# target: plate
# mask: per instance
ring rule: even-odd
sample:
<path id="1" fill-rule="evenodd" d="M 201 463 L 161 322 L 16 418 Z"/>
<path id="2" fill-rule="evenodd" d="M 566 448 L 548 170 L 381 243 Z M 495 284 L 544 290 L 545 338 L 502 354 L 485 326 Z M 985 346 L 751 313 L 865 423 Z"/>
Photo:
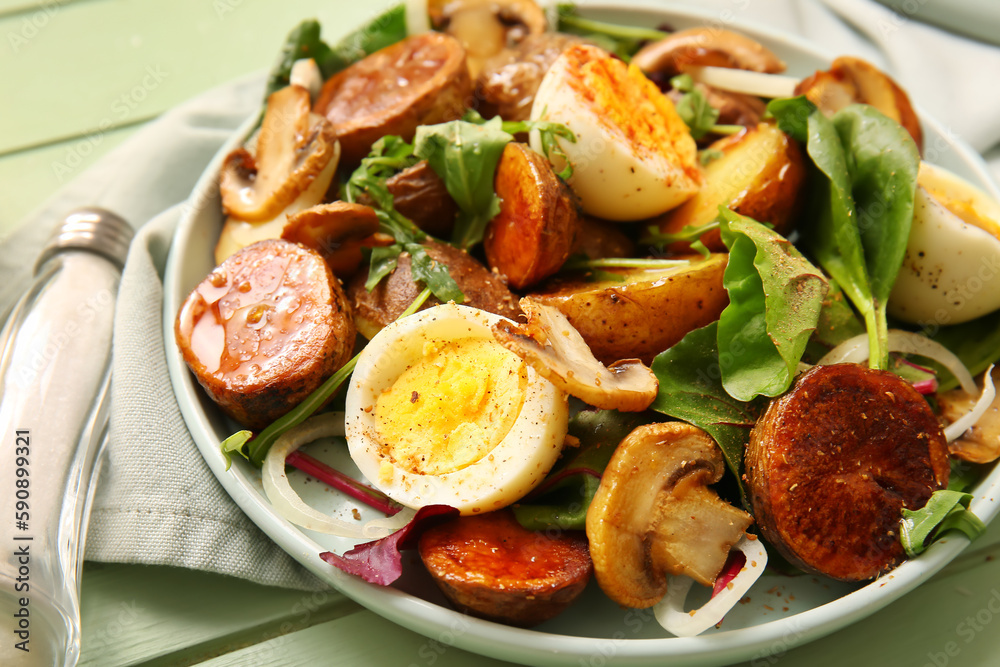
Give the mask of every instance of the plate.
<path id="1" fill-rule="evenodd" d="M 868 585 L 850 585 L 807 575 L 792 577 L 768 573 L 751 590 L 749 602 L 730 611 L 723 625 L 694 638 L 674 638 L 659 627 L 650 610 L 624 610 L 607 599 L 593 582 L 574 606 L 557 618 L 528 631 L 473 618 L 450 609 L 423 569 L 415 561 L 395 586 L 384 589 L 343 573 L 321 560 L 318 554 L 329 549 L 342 553 L 355 543 L 301 529 L 274 513 L 263 493 L 259 471 L 240 459 L 227 471 L 217 445 L 237 427 L 219 412 L 201 390 L 177 351 L 172 324 L 182 299 L 214 268 L 212 253 L 222 222 L 217 177 L 224 156 L 240 143 L 257 121 L 251 118 L 223 148 L 201 176 L 172 243 L 165 277 L 164 324 L 170 377 L 186 423 L 206 462 L 233 499 L 271 539 L 308 569 L 351 598 L 393 622 L 447 644 L 495 658 L 531 665 L 574 666 L 605 663 L 612 655 L 617 665 L 661 665 L 667 657 L 673 666 L 720 665 L 767 656 L 834 631 L 874 613 L 930 578 L 968 545 L 964 536 L 940 540 L 923 554 Z M 972 181 L 997 199 L 1000 195 L 979 156 L 922 113 L 925 136 L 925 158 Z M 717 24 L 718 17 L 692 8 L 668 8 L 634 1 L 627 6 L 589 4 L 580 10 L 589 17 L 626 24 L 653 26 L 666 22 L 678 28 Z M 789 64 L 789 75 L 804 76 L 827 66 L 834 54 L 821 53 L 803 40 L 745 22 L 732 26 L 767 45 Z M 354 504 L 295 471 L 289 477 L 306 501 L 324 511 L 349 517 Z M 987 523 L 1000 507 L 1000 466 L 978 485 L 971 508 Z M 327 439 L 312 445 L 309 453 L 348 473 L 358 474 L 342 443 Z"/>

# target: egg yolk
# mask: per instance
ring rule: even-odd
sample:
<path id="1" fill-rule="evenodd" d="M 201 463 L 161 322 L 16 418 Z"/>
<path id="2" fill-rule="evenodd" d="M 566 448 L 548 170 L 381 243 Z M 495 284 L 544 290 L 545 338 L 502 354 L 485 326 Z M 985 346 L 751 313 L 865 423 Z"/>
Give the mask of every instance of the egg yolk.
<path id="1" fill-rule="evenodd" d="M 520 413 L 528 382 L 527 369 L 524 361 L 492 340 L 471 338 L 444 342 L 425 343 L 422 357 L 412 365 L 377 399 L 374 411 L 382 453 L 400 467 L 416 474 L 437 475 L 459 470 L 484 458 L 504 439 Z"/>

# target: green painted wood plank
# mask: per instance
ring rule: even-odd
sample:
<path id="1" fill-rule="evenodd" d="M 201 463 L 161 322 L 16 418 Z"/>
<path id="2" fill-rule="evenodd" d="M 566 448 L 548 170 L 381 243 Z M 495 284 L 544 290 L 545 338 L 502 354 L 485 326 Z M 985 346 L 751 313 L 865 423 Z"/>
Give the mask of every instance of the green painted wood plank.
<path id="1" fill-rule="evenodd" d="M 211 657 L 256 644 L 360 610 L 359 606 L 332 590 L 313 593 L 262 586 L 238 579 L 210 573 L 163 567 L 86 563 L 82 584 L 82 665 L 96 667 L 143 664 L 183 665 L 196 663 Z"/>
<path id="2" fill-rule="evenodd" d="M 0 17 L 0 33 L 9 42 L 0 53 L 0 90 L 22 92 L 0 96 L 0 114 L 5 128 L 0 137 L 0 154 L 41 145 L 151 118 L 197 93 L 241 75 L 271 66 L 286 33 L 303 18 L 317 16 L 323 21 L 328 38 L 333 39 L 375 14 L 390 1 L 317 3 L 313 0 L 296 0 L 247 2 L 243 0 L 105 0 L 62 5 L 43 26 L 26 32 L 20 16 Z"/>
<path id="3" fill-rule="evenodd" d="M 201 663 L 203 667 L 237 667 L 279 664 L 283 667 L 312 667 L 319 665 L 330 667 L 433 665 L 437 667 L 508 667 L 510 663 L 472 654 L 453 647 L 453 633 L 446 631 L 438 638 L 428 638 L 406 630 L 368 611 L 363 611 L 278 638 Z"/>
<path id="4" fill-rule="evenodd" d="M 81 173 L 102 156 L 131 136 L 138 128 L 128 127 L 57 143 L 30 151 L 26 151 L 0 157 L 0 181 L 3 185 L 3 205 L 0 209 L 0 242 L 14 229 L 20 221 L 58 189 Z"/>

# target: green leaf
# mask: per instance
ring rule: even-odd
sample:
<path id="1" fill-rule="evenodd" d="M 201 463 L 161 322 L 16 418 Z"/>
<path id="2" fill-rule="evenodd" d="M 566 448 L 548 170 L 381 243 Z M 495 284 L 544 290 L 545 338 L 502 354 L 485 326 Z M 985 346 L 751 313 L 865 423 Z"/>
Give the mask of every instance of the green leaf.
<path id="1" fill-rule="evenodd" d="M 418 244 L 407 244 L 403 247 L 411 255 L 411 272 L 414 278 L 425 284 L 438 299 L 445 303 L 452 301 L 460 304 L 464 302 L 465 297 L 455 281 L 450 275 L 446 266 L 437 262 L 430 257 L 423 246 Z"/>
<path id="2" fill-rule="evenodd" d="M 741 473 L 744 452 L 750 431 L 761 411 L 762 402 L 744 402 L 730 396 L 723 387 L 721 381 L 722 374 L 717 339 L 718 322 L 713 322 L 705 327 L 690 332 L 678 343 L 655 358 L 651 367 L 659 382 L 658 395 L 650 408 L 667 415 L 688 422 L 703 429 L 713 437 L 720 447 L 729 468 L 738 482 L 744 507 L 750 508 Z"/>
<path id="3" fill-rule="evenodd" d="M 836 113 L 833 120 L 847 156 L 853 197 L 857 214 L 856 223 L 860 236 L 873 299 L 882 310 L 888 299 L 905 254 L 913 215 L 915 190 L 920 159 L 919 152 L 909 133 L 896 122 L 869 105 L 853 104 Z"/>
<path id="4" fill-rule="evenodd" d="M 966 535 L 970 540 L 974 540 L 985 531 L 985 524 L 973 513 L 968 508 L 973 496 L 968 493 L 945 489 L 935 491 L 922 509 L 914 511 L 902 509 L 900 540 L 907 555 L 913 557 L 923 552 L 929 544 L 939 539 L 947 532 L 957 530 Z"/>
<path id="5" fill-rule="evenodd" d="M 453 236 L 453 243 L 467 250 L 481 241 L 488 222 L 499 213 L 500 201 L 494 191 L 494 177 L 497 165 L 504 148 L 514 138 L 502 129 L 502 120 L 498 117 L 483 124 L 455 121 L 429 126 L 418 126 L 414 142 L 414 151 L 417 156 L 428 161 L 433 170 L 445 183 L 446 188 L 460 209 Z"/>
<path id="6" fill-rule="evenodd" d="M 289 33 L 269 74 L 265 92 L 265 101 L 272 92 L 289 85 L 292 66 L 297 59 L 310 58 L 315 60 L 325 79 L 366 56 L 384 47 L 395 43 L 406 37 L 405 7 L 397 4 L 346 36 L 333 49 L 320 38 L 321 26 L 315 19 L 304 20 Z"/>
<path id="7" fill-rule="evenodd" d="M 248 454 L 243 447 L 252 436 L 251 430 L 241 430 L 231 435 L 220 444 L 220 450 L 226 462 L 226 470 L 230 469 L 232 461 L 232 455 L 234 452 L 249 460 Z"/>
<path id="8" fill-rule="evenodd" d="M 369 267 L 369 273 L 365 285 L 366 290 L 370 292 L 376 287 L 381 280 L 396 268 L 398 261 L 398 257 L 404 247 L 399 243 L 388 246 L 384 246 L 372 248 Z"/>
<path id="9" fill-rule="evenodd" d="M 785 392 L 791 384 L 798 370 L 798 365 L 811 334 L 816 328 L 828 284 L 822 274 L 785 238 L 763 225 L 720 206 L 721 238 L 731 252 L 723 280 L 731 302 L 721 314 L 718 326 L 718 346 L 720 358 L 728 360 L 722 370 L 722 382 L 727 392 L 737 400 L 748 401 L 760 395 L 772 397 Z"/>
<path id="10" fill-rule="evenodd" d="M 673 77 L 670 82 L 674 88 L 685 93 L 675 106 L 679 115 L 688 127 L 693 138 L 700 139 L 713 129 L 719 116 L 719 111 L 710 105 L 705 95 L 699 90 L 695 88 L 693 80 L 687 73 Z"/>
<path id="11" fill-rule="evenodd" d="M 823 301 L 817 326 L 811 337 L 803 358 L 808 363 L 815 363 L 836 346 L 853 337 L 865 333 L 865 326 L 857 317 L 839 286 L 835 280 L 828 280 L 829 288 L 826 296 Z"/>
<path id="12" fill-rule="evenodd" d="M 815 105 L 804 96 L 790 98 L 780 98 L 771 100 L 767 105 L 767 113 L 777 119 L 779 129 L 786 133 L 799 142 L 806 143 L 808 135 L 808 118 L 816 109 Z"/>
<path id="13" fill-rule="evenodd" d="M 579 17 L 575 3 L 561 3 L 557 6 L 558 14 L 557 32 L 583 36 L 600 47 L 620 57 L 626 62 L 648 41 L 655 41 L 667 37 L 670 33 L 654 29 L 621 25 Z"/>
<path id="14" fill-rule="evenodd" d="M 669 245 L 678 242 L 690 242 L 692 250 L 699 252 L 704 257 L 708 257 L 710 253 L 700 240 L 701 236 L 720 227 L 718 219 L 703 225 L 687 225 L 678 231 L 670 233 L 660 231 L 659 227 L 654 225 L 648 227 L 645 235 L 641 238 L 640 242 L 645 245 L 651 245 L 661 252 Z"/>

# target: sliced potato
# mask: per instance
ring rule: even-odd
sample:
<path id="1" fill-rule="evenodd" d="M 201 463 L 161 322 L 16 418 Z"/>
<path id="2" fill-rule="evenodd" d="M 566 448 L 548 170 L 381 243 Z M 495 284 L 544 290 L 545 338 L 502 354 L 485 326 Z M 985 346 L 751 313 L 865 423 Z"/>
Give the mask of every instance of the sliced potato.
<path id="1" fill-rule="evenodd" d="M 531 295 L 537 302 L 557 307 L 580 333 L 598 360 L 608 366 L 622 359 L 638 358 L 650 365 L 654 356 L 677 342 L 690 331 L 716 320 L 729 301 L 722 282 L 728 257 L 724 254 L 713 254 L 708 258 L 692 257 L 690 264 L 671 269 L 616 269 L 604 272 L 598 280 L 589 280 L 583 277 L 557 279 Z"/>
<path id="2" fill-rule="evenodd" d="M 439 238 L 444 238 L 450 235 L 458 210 L 458 206 L 448 192 L 444 182 L 430 166 L 426 160 L 422 160 L 390 177 L 386 182 L 386 187 L 393 198 L 393 205 L 398 212 L 412 221 L 422 230 Z M 371 205 L 373 203 L 365 193 L 358 202 Z"/>
<path id="3" fill-rule="evenodd" d="M 484 241 L 484 249 L 489 266 L 505 276 L 512 287 L 521 289 L 537 283 L 558 271 L 569 256 L 579 224 L 577 212 L 568 189 L 554 173 L 547 159 L 532 150 L 524 144 L 512 142 L 505 147 L 497 167 L 494 190 L 501 199 L 500 212 L 487 225 Z"/>
<path id="4" fill-rule="evenodd" d="M 870 63 L 854 57 L 843 56 L 834 60 L 830 70 L 817 72 L 799 83 L 795 90 L 796 95 L 804 95 L 825 113 L 831 114 L 852 103 L 863 103 L 871 105 L 903 126 L 913 138 L 922 152 L 922 131 L 919 120 L 905 91 L 890 77 Z"/>
<path id="5" fill-rule="evenodd" d="M 715 220 L 720 205 L 761 222 L 771 223 L 779 233 L 786 234 L 790 229 L 800 206 L 807 172 L 803 155 L 797 143 L 771 123 L 761 123 L 738 134 L 718 140 L 709 147 L 722 152 L 722 156 L 710 161 L 704 171 L 704 185 L 692 199 L 658 219 L 660 231 L 673 234 L 688 226 L 702 226 Z M 718 229 L 702 235 L 701 240 L 710 250 L 723 252 L 727 249 L 722 243 Z M 682 252 L 690 246 L 686 243 L 676 243 L 669 248 L 675 252 Z"/>
<path id="6" fill-rule="evenodd" d="M 632 257 L 636 255 L 635 243 L 626 234 L 621 231 L 621 226 L 588 216 L 580 215 L 579 220 L 579 227 L 570 255 L 580 254 L 592 259 Z"/>
<path id="7" fill-rule="evenodd" d="M 336 74 L 327 81 L 315 106 L 316 113 L 323 114 L 333 125 L 340 142 L 344 163 L 354 165 L 368 154 L 373 143 L 384 135 L 399 135 L 411 141 L 417 125 L 438 123 L 460 118 L 472 93 L 472 83 L 466 63 L 466 53 L 457 39 L 444 34 L 432 32 L 414 35 L 374 53 Z"/>

